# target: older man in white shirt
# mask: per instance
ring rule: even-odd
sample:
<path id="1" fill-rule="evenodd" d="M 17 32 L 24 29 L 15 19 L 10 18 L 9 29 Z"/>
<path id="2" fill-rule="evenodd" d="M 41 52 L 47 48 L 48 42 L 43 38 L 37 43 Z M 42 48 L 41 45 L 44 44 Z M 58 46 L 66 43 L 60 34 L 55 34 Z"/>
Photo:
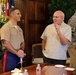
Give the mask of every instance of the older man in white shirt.
<path id="1" fill-rule="evenodd" d="M 56 64 L 60 64 L 65 65 L 66 64 L 67 54 L 66 56 L 68 46 L 68 42 L 72 41 L 71 40 L 71 27 L 65 23 L 64 22 L 64 18 L 65 16 L 63 12 L 59 10 L 55 12 L 54 11 L 53 18 L 53 24 L 48 25 L 45 29 L 41 37 L 42 39 L 42 49 L 43 55 L 44 63 Z"/>

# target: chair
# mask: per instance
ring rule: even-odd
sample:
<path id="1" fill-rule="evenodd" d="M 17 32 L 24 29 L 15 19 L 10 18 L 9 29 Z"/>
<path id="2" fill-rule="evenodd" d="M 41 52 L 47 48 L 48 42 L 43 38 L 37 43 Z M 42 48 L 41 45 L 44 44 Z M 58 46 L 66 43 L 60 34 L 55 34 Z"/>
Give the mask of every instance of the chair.
<path id="1" fill-rule="evenodd" d="M 70 48 L 69 47 L 68 52 L 70 56 L 70 67 L 76 68 L 76 49 L 74 48 Z"/>
<path id="2" fill-rule="evenodd" d="M 32 47 L 32 53 L 33 57 L 32 62 L 34 64 L 43 63 L 43 59 L 42 48 L 42 44 L 40 43 L 35 43 L 37 44 L 33 44 Z"/>

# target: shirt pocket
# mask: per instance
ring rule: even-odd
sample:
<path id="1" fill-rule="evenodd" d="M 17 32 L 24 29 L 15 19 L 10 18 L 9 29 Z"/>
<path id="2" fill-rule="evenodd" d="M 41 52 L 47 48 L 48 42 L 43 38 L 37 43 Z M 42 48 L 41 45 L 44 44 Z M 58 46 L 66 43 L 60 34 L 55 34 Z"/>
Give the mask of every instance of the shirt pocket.
<path id="1" fill-rule="evenodd" d="M 13 27 L 10 31 L 11 35 L 14 36 L 16 35 L 17 37 L 18 31 L 14 28 Z"/>

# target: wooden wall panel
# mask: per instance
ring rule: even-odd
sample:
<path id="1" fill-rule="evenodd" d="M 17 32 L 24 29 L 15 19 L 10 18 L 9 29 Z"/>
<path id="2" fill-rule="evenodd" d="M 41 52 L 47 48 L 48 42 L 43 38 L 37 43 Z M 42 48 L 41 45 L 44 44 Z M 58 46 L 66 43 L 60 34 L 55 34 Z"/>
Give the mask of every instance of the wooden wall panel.
<path id="1" fill-rule="evenodd" d="M 45 15 L 44 17 L 45 13 L 45 3 L 40 2 L 36 2 L 35 5 L 35 20 L 45 20 Z"/>
<path id="2" fill-rule="evenodd" d="M 29 50 L 29 48 L 31 53 L 31 47 L 33 43 L 40 43 L 41 42 L 41 38 L 40 37 L 43 31 L 46 26 L 46 15 L 45 17 L 46 13 L 46 5 L 49 3 L 37 1 L 27 0 L 26 0 L 25 4 L 26 3 L 25 7 L 24 11 L 25 9 L 25 26 L 24 24 L 25 34 L 26 46 L 26 50 Z"/>
<path id="3" fill-rule="evenodd" d="M 28 17 L 29 15 L 29 20 L 35 20 L 35 2 L 30 1 L 28 2 L 29 6 L 28 4 L 28 12 L 29 10 L 28 15 L 29 13 Z"/>
<path id="4" fill-rule="evenodd" d="M 29 34 L 28 37 L 30 44 L 29 42 L 29 46 L 31 46 L 31 43 L 34 41 L 35 37 L 34 38 L 35 30 L 35 25 L 31 23 L 31 22 L 35 20 L 35 2 L 31 1 L 29 1 L 28 4 L 29 4 L 28 7 L 28 14 L 29 12 L 28 17 L 29 15 L 28 20 L 28 30 L 29 28 L 28 33 Z"/>

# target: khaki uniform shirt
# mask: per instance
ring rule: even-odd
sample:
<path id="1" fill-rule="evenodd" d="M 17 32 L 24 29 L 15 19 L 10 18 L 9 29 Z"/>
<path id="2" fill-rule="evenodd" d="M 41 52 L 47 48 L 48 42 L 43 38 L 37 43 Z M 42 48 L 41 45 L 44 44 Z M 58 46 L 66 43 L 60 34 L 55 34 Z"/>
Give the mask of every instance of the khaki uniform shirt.
<path id="1" fill-rule="evenodd" d="M 76 12 L 68 21 L 68 26 L 69 24 L 72 28 L 72 42 L 70 46 L 71 47 L 75 46 L 76 48 Z"/>
<path id="2" fill-rule="evenodd" d="M 1 41 L 2 39 L 6 40 L 12 44 L 12 45 L 15 49 L 19 49 L 20 48 L 20 44 L 23 42 L 24 42 L 23 32 L 21 28 L 17 25 L 13 25 L 11 22 L 12 21 L 7 22 L 1 29 Z"/>

